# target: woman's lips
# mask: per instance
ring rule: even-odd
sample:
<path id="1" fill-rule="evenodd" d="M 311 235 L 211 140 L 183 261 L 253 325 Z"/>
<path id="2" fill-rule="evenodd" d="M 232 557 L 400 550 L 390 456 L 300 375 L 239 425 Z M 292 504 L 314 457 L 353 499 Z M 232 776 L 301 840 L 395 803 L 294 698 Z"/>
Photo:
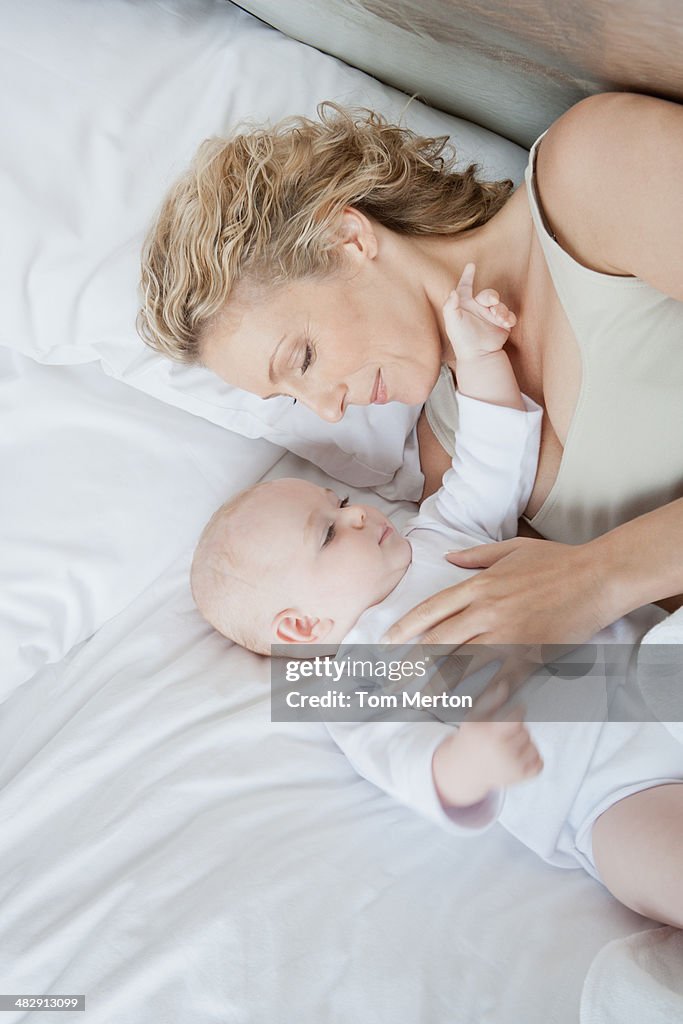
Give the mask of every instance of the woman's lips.
<path id="1" fill-rule="evenodd" d="M 386 404 L 388 398 L 386 388 L 382 377 L 381 370 L 378 371 L 371 398 L 371 404 Z"/>

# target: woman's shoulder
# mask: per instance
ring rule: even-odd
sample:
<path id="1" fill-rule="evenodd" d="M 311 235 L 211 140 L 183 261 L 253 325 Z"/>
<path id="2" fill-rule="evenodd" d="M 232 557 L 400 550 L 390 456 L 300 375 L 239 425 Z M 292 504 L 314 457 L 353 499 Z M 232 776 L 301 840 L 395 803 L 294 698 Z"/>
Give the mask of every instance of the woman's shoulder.
<path id="1" fill-rule="evenodd" d="M 626 93 L 606 93 L 589 97 L 575 105 L 551 126 L 539 146 L 536 167 L 536 181 L 544 213 L 561 245 L 579 262 L 606 273 L 639 276 L 672 296 L 681 290 L 681 268 L 683 228 L 683 191 L 680 186 L 683 157 L 683 106 L 651 97 Z"/>

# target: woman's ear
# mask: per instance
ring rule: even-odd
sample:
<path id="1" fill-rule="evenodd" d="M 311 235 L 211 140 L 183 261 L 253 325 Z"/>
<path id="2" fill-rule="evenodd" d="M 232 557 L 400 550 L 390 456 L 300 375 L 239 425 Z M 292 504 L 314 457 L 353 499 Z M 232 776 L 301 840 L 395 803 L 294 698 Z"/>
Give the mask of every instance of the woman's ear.
<path id="1" fill-rule="evenodd" d="M 373 260 L 377 254 L 378 246 L 377 234 L 370 219 L 354 207 L 348 206 L 343 209 L 340 230 L 340 239 L 349 255 L 356 258 L 363 256 Z"/>
<path id="2" fill-rule="evenodd" d="M 309 616 L 302 615 L 295 609 L 286 609 L 276 615 L 273 621 L 273 630 L 276 637 L 276 642 L 284 644 L 296 644 L 303 643 L 310 644 L 322 642 L 330 633 L 334 625 L 334 621 L 330 619 L 320 619 Z"/>

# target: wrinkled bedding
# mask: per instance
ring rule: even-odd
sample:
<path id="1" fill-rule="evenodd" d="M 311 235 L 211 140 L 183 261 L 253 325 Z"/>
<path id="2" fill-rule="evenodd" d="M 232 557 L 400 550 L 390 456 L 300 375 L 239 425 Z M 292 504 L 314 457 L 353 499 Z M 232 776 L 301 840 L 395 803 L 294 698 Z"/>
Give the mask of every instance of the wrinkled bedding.
<path id="1" fill-rule="evenodd" d="M 413 422 L 399 410 L 397 438 L 369 469 L 357 447 L 384 424 L 351 423 L 336 450 L 325 433 L 308 443 L 308 425 L 260 408 L 201 371 L 176 369 L 142 347 L 133 327 L 138 245 L 162 191 L 202 138 L 244 116 L 313 111 L 319 99 L 343 97 L 399 113 L 406 98 L 309 47 L 289 41 L 231 5 L 214 0 L 89 4 L 75 0 L 41 0 L 20 6 L 2 0 L 3 56 L 0 67 L 2 128 L 3 308 L 0 347 L 0 993 L 85 993 L 87 1021 L 168 1024 L 413 1021 L 566 1024 L 576 1021 L 583 979 L 594 955 L 608 942 L 652 925 L 623 908 L 581 871 L 554 871 L 498 827 L 475 841 L 443 835 L 357 777 L 321 726 L 270 723 L 268 661 L 234 647 L 203 624 L 191 601 L 186 573 L 199 529 L 220 501 L 268 474 L 306 475 L 355 495 L 376 501 L 399 521 L 411 511 L 416 478 L 395 478 Z M 466 159 L 480 158 L 493 174 L 521 177 L 525 151 L 465 123 L 416 105 L 410 114 L 424 130 L 453 131 Z M 8 1012 L 7 1024 L 39 1023 L 46 1014 Z M 384 480 L 386 498 L 358 489 Z"/>

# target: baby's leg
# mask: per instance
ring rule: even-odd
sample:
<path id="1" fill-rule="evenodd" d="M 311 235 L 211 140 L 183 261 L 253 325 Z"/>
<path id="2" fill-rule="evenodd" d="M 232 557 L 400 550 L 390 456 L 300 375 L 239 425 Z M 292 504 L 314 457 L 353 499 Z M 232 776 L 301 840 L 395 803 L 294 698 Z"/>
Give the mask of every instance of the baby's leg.
<path id="1" fill-rule="evenodd" d="M 659 922 L 683 928 L 683 782 L 657 786 L 632 794 L 613 805 L 596 820 L 592 832 L 593 857 L 599 874 L 603 882 L 616 898 L 632 909 Z"/>

